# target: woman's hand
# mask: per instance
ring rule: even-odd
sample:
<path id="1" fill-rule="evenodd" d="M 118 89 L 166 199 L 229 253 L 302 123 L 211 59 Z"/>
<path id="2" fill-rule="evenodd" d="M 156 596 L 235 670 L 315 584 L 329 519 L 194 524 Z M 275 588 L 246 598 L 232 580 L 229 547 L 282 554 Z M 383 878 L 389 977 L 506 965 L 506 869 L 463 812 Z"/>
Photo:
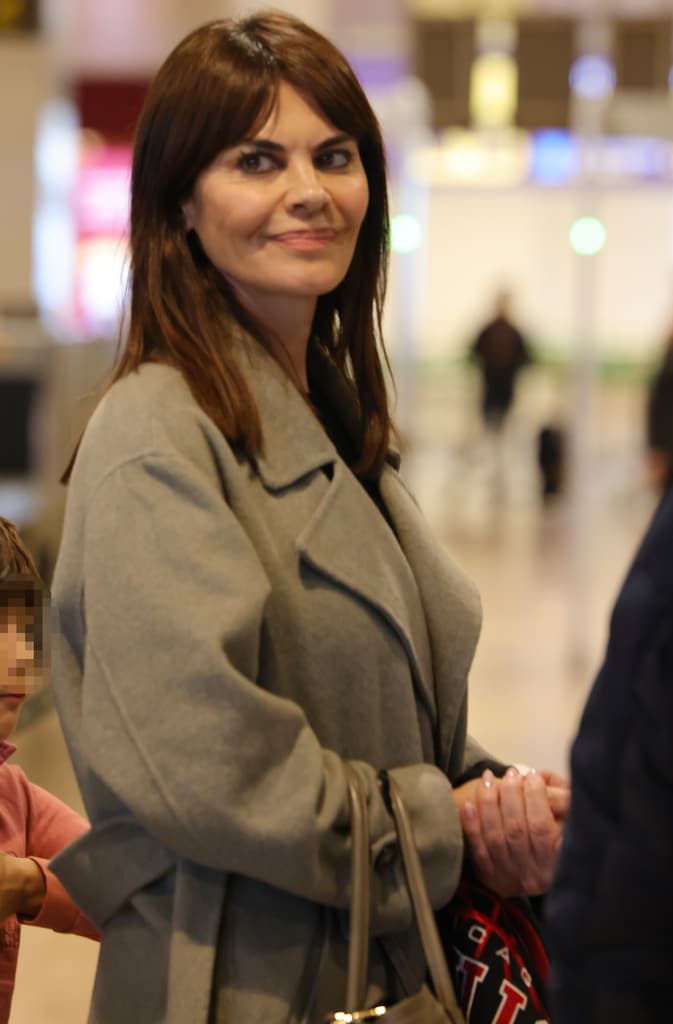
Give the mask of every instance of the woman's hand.
<path id="1" fill-rule="evenodd" d="M 511 767 L 502 779 L 498 779 L 488 770 L 480 779 L 472 780 L 455 791 L 466 842 L 476 875 L 486 885 L 502 896 L 538 895 L 550 886 L 561 841 L 563 822 L 567 813 L 570 789 L 564 779 L 554 773 L 529 771 L 525 775 Z"/>
<path id="2" fill-rule="evenodd" d="M 0 921 L 14 914 L 18 914 L 24 917 L 34 917 L 40 912 L 45 895 L 45 881 L 42 872 L 36 863 L 29 858 L 22 858 L 0 852 Z"/>
<path id="3" fill-rule="evenodd" d="M 537 772 L 544 780 L 547 790 L 547 794 L 552 811 L 556 820 L 561 824 L 565 823 L 568 813 L 570 805 L 570 786 L 569 781 L 557 773 L 545 770 L 541 770 Z"/>

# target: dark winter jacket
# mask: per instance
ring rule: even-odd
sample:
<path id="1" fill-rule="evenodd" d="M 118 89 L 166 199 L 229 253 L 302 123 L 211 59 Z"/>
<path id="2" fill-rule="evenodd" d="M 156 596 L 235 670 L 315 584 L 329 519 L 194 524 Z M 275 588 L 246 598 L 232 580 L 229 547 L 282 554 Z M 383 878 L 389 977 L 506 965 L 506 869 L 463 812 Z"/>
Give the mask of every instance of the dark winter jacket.
<path id="1" fill-rule="evenodd" d="M 673 1019 L 673 491 L 669 490 L 660 504 L 615 604 L 605 660 L 591 692 L 572 751 L 572 801 L 557 876 L 546 904 L 553 969 L 554 1024 L 651 1024 Z"/>

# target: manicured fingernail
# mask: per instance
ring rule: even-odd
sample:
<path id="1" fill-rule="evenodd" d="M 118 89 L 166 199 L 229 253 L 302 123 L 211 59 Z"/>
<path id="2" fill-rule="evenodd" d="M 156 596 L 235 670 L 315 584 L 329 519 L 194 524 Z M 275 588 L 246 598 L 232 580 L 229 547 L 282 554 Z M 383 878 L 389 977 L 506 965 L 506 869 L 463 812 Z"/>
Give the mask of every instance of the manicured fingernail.
<path id="1" fill-rule="evenodd" d="M 494 779 L 494 775 L 490 770 L 486 770 L 482 776 L 482 781 L 485 788 L 489 788 L 492 786 Z"/>
<path id="2" fill-rule="evenodd" d="M 519 772 L 516 767 L 512 766 L 506 771 L 506 776 L 509 778 L 515 778 L 519 776 Z"/>
<path id="3" fill-rule="evenodd" d="M 476 817 L 476 810 L 473 804 L 467 801 L 464 806 L 464 813 L 466 817 L 470 820 L 474 820 Z"/>

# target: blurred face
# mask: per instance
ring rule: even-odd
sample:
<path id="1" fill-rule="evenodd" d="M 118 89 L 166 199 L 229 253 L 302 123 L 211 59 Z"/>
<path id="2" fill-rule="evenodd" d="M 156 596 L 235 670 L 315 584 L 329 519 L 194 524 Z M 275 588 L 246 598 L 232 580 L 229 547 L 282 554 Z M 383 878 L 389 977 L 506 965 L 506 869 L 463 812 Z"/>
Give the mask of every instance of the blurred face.
<path id="1" fill-rule="evenodd" d="M 195 230 L 209 259 L 230 284 L 241 303 L 273 327 L 279 327 L 284 315 L 300 309 L 310 315 L 319 296 L 333 290 L 346 275 L 368 205 L 368 184 L 355 139 L 335 128 L 311 102 L 285 82 L 280 87 L 277 105 L 264 125 L 254 136 L 223 152 L 198 177 L 191 198 L 182 206 L 186 228 Z"/>
<path id="2" fill-rule="evenodd" d="M 0 609 L 0 739 L 5 740 L 11 735 L 17 723 L 19 712 L 27 694 L 34 690 L 36 683 L 36 660 L 34 642 L 34 621 L 32 609 L 26 607 L 20 600 L 10 599 L 6 605 Z"/>

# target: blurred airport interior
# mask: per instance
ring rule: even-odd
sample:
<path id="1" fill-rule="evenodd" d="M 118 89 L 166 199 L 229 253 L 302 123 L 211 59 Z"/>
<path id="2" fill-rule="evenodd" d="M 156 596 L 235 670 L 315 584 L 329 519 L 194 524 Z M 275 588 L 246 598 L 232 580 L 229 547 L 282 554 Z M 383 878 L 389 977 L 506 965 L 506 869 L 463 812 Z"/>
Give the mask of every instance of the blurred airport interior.
<path id="1" fill-rule="evenodd" d="M 605 640 L 611 601 L 656 502 L 644 473 L 646 387 L 673 318 L 673 11 L 668 0 L 371 0 L 300 0 L 272 5 L 302 16 L 346 50 L 383 124 L 391 179 L 391 274 L 385 328 L 397 385 L 397 414 L 405 475 L 448 550 L 477 581 L 484 604 L 484 628 L 472 676 L 471 728 L 500 756 L 565 771 L 570 741 Z M 241 14 L 255 7 L 237 0 L 15 0 L 0 6 L 0 129 L 3 141 L 0 201 L 0 513 L 18 522 L 48 581 L 58 547 L 65 494 L 59 480 L 113 358 L 124 304 L 129 180 L 133 127 L 149 79 L 169 49 L 191 28 L 210 18 Z M 84 940 L 25 929 L 12 1024 L 84 1022 L 97 950 Z M 500 432 L 485 430 L 479 418 L 478 373 L 466 354 L 502 287 L 513 296 L 513 315 L 535 357 L 519 377 L 512 411 Z M 17 758 L 33 779 L 82 809 L 47 690 L 25 709 Z M 545 496 L 539 461 L 543 429 L 563 442 L 563 471 L 555 492 Z"/>

